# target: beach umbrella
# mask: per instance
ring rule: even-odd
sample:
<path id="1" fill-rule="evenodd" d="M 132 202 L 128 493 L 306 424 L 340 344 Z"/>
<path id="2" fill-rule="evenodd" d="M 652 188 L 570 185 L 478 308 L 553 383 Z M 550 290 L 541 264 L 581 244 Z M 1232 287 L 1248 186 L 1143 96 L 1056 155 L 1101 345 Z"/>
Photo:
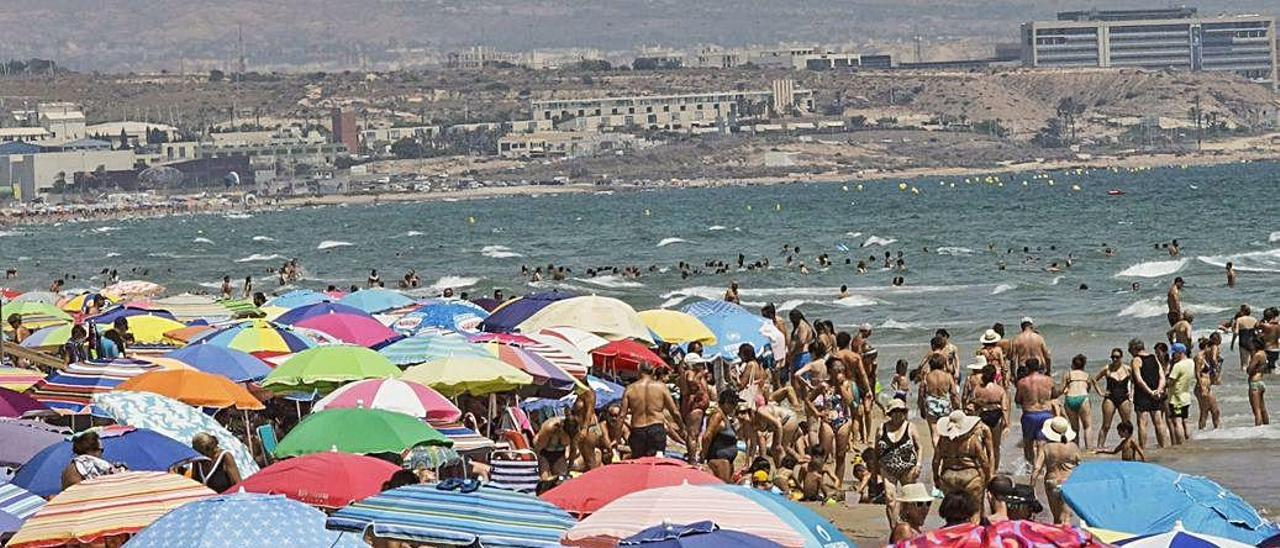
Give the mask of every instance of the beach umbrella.
<path id="1" fill-rule="evenodd" d="M 455 356 L 410 367 L 403 373 L 402 380 L 417 382 L 431 387 L 447 397 L 455 397 L 461 394 L 480 396 L 501 392 L 513 391 L 533 383 L 533 378 L 528 374 L 512 367 L 494 358 L 485 357 Z"/>
<path id="2" fill-rule="evenodd" d="M 3 313 L 3 328 L 7 331 L 13 331 L 7 320 L 15 314 L 20 317 L 24 326 L 29 329 L 33 329 L 72 322 L 72 317 L 52 304 L 41 302 L 15 302 L 4 306 Z"/>
<path id="3" fill-rule="evenodd" d="M 304 319 L 293 324 L 296 327 L 309 329 L 321 332 L 331 336 L 343 342 L 370 348 L 389 342 L 399 337 L 397 333 L 373 318 L 363 315 L 335 314 L 325 314 Z"/>
<path id="4" fill-rule="evenodd" d="M 723 301 L 702 301 L 686 305 L 681 311 L 702 322 L 716 337 L 716 344 L 704 346 L 703 356 L 710 359 L 718 357 L 733 362 L 737 361 L 739 348 L 743 344 L 749 344 L 759 353 L 763 353 L 766 348 L 772 348 L 772 341 L 766 334 L 767 330 L 777 331 L 770 321 L 735 304 Z"/>
<path id="5" fill-rule="evenodd" d="M 27 519 L 46 504 L 45 499 L 15 485 L 11 484 L 0 484 L 0 538 L 17 531 Z"/>
<path id="6" fill-rule="evenodd" d="M 20 291 L 14 290 L 10 288 L 6 288 L 0 287 L 0 303 L 4 303 L 11 302 L 15 298 L 22 294 Z"/>
<path id="7" fill-rule="evenodd" d="M 286 310 L 294 309 L 309 305 L 332 301 L 331 297 L 319 292 L 311 290 L 302 289 L 300 290 L 293 290 L 277 296 L 267 301 L 263 306 L 282 308 Z"/>
<path id="8" fill-rule="evenodd" d="M 482 297 L 481 298 L 471 299 L 470 303 L 488 312 L 492 311 L 499 307 L 502 303 L 492 298 Z"/>
<path id="9" fill-rule="evenodd" d="M 70 340 L 73 325 L 69 323 L 61 323 L 44 327 L 33 332 L 19 344 L 23 347 L 35 349 L 44 348 L 54 348 L 62 346 Z"/>
<path id="10" fill-rule="evenodd" d="M 434 390 L 424 385 L 414 382 L 395 379 L 368 379 L 344 385 L 313 404 L 312 411 L 317 412 L 327 409 L 356 408 L 367 408 L 396 412 L 432 422 L 448 422 L 460 420 L 462 413 L 454 404 Z"/>
<path id="11" fill-rule="evenodd" d="M 244 320 L 216 330 L 199 337 L 191 342 L 217 345 L 249 353 L 267 352 L 276 353 L 287 353 L 300 352 L 317 345 L 312 341 L 286 326 L 263 320 Z"/>
<path id="12" fill-rule="evenodd" d="M 143 392 L 112 392 L 94 395 L 92 402 L 95 407 L 102 410 L 105 415 L 119 424 L 153 430 L 183 444 L 189 444 L 196 434 L 207 433 L 217 438 L 220 447 L 232 454 L 242 477 L 249 477 L 259 469 L 250 452 L 242 442 L 211 417 L 197 409 L 165 396 Z"/>
<path id="13" fill-rule="evenodd" d="M 87 311 L 92 304 L 94 299 L 100 295 L 99 293 L 85 292 L 71 297 L 62 299 L 58 304 L 61 309 L 69 313 L 82 313 Z M 104 295 L 101 295 L 108 304 L 113 304 L 116 302 Z"/>
<path id="14" fill-rule="evenodd" d="M 298 456 L 335 450 L 353 454 L 400 453 L 409 448 L 420 444 L 451 445 L 449 440 L 424 422 L 408 415 L 382 410 L 357 408 L 353 409 L 330 409 L 308 415 L 281 440 L 275 450 L 275 455 L 280 458 Z"/>
<path id="15" fill-rule="evenodd" d="M 127 536 L 141 530 L 168 512 L 185 504 L 213 496 L 213 492 L 196 481 L 171 473 L 142 471 L 130 471 L 96 477 L 76 484 L 54 497 L 43 507 L 30 516 L 20 529 L 9 541 L 8 548 L 37 548 L 95 543 L 112 537 Z"/>
<path id="16" fill-rule="evenodd" d="M 112 463 L 122 464 L 132 471 L 166 471 L 177 465 L 199 459 L 204 458 L 188 445 L 171 439 L 151 430 L 114 425 L 98 428 L 103 451 L 102 458 Z M 38 495 L 48 497 L 62 491 L 61 474 L 74 457 L 71 439 L 66 439 L 43 449 L 19 468 L 13 478 L 13 483 Z"/>
<path id="17" fill-rule="evenodd" d="M 211 322 L 222 322 L 235 317 L 235 313 L 224 304 L 227 301 L 218 301 L 207 295 L 197 295 L 184 293 L 153 301 L 153 306 L 161 308 L 171 313 L 175 319 L 184 322 L 190 322 L 200 320 Z"/>
<path id="18" fill-rule="evenodd" d="M 724 484 L 716 477 L 678 460 L 653 457 L 646 457 L 603 466 L 571 479 L 540 495 L 541 499 L 580 517 L 589 515 L 615 500 L 632 493 L 654 488 L 679 486 L 683 484 L 696 485 Z"/>
<path id="19" fill-rule="evenodd" d="M 191 502 L 173 510 L 156 520 L 132 538 L 125 545 L 129 548 L 220 548 L 229 546 L 291 548 L 334 547 L 367 547 L 357 534 L 339 533 L 325 529 L 325 513 L 285 497 L 252 493 L 237 493 L 211 497 Z"/>
<path id="20" fill-rule="evenodd" d="M 493 343 L 485 343 L 479 345 L 500 361 L 530 375 L 534 379 L 531 387 L 522 392 L 527 396 L 557 398 L 572 393 L 577 387 L 586 387 L 554 364 L 538 355 L 516 346 Z"/>
<path id="21" fill-rule="evenodd" d="M 172 340 L 166 338 L 166 333 L 188 327 L 184 324 L 174 320 L 155 315 L 138 315 L 126 318 L 129 332 L 134 337 L 134 341 L 138 344 L 172 344 Z"/>
<path id="22" fill-rule="evenodd" d="M 664 523 L 711 521 L 724 528 L 759 536 L 792 548 L 842 547 L 851 548 L 855 546 L 839 529 L 804 506 L 769 492 L 736 485 L 685 485 L 639 491 L 619 498 L 601 508 L 569 530 L 563 538 L 564 544 L 571 546 L 595 546 L 616 544 L 620 540 L 634 535 L 651 526 Z"/>
<path id="23" fill-rule="evenodd" d="M 440 329 L 458 332 L 474 333 L 479 331 L 479 325 L 489 313 L 464 301 L 430 302 L 413 310 L 395 321 L 392 326 L 396 331 L 407 334 L 415 334 L 424 329 Z"/>
<path id="24" fill-rule="evenodd" d="M 1109 545 L 1100 541 L 1087 531 L 1069 526 L 1062 526 L 1038 523 L 1033 521 L 1010 521 L 1006 520 L 989 525 L 966 524 L 939 529 L 917 537 L 896 544 L 894 548 L 980 548 L 992 546 L 1051 546 L 1063 548 L 1102 548 Z"/>
<path id="25" fill-rule="evenodd" d="M 595 393 L 596 399 L 596 410 L 602 409 L 620 401 L 625 391 L 625 387 L 619 384 L 594 376 L 589 376 L 585 378 L 588 386 Z"/>
<path id="26" fill-rule="evenodd" d="M 561 338 L 543 334 L 480 333 L 471 337 L 472 342 L 505 344 L 517 347 L 537 355 L 549 361 L 575 378 L 580 379 L 585 377 L 591 366 L 591 359 L 587 353 L 578 349 Z"/>
<path id="27" fill-rule="evenodd" d="M 4 440 L 0 445 L 0 465 L 12 467 L 17 467 L 31 460 L 34 456 L 47 447 L 63 442 L 72 432 L 68 429 L 54 426 L 38 421 L 0 418 L 0 439 Z"/>
<path id="28" fill-rule="evenodd" d="M 276 318 L 274 322 L 289 325 L 293 325 L 300 321 L 316 317 L 334 314 L 372 318 L 371 315 L 360 309 L 347 305 L 325 301 L 301 306 L 291 309 Z"/>
<path id="29" fill-rule="evenodd" d="M 472 344 L 464 337 L 456 333 L 426 330 L 414 335 L 401 339 L 380 347 L 377 351 L 396 365 L 403 366 L 418 364 L 454 356 L 489 356 L 488 352 L 476 345 Z"/>
<path id="30" fill-rule="evenodd" d="M 705 346 L 713 345 L 717 342 L 715 335 L 701 320 L 688 314 L 673 310 L 657 309 L 643 311 L 638 313 L 641 320 L 661 341 L 677 345 L 685 344 L 696 341 L 700 342 Z"/>
<path id="31" fill-rule="evenodd" d="M 45 291 L 29 291 L 21 294 L 10 300 L 11 305 L 17 305 L 23 303 L 33 303 L 50 305 L 54 305 L 62 299 L 62 296 L 56 293 Z M 7 318 L 10 306 L 7 304 L 5 313 Z"/>
<path id="32" fill-rule="evenodd" d="M 0 366 L 0 388 L 6 389 L 18 392 L 24 392 L 44 378 L 43 374 L 37 371 L 31 369 L 15 367 L 6 367 Z"/>
<path id="33" fill-rule="evenodd" d="M 13 391 L 12 390 L 0 388 L 0 417 L 9 418 L 16 418 L 31 413 L 37 413 L 49 410 L 47 407 L 27 394 Z"/>
<path id="34" fill-rule="evenodd" d="M 176 320 L 172 313 L 166 310 L 143 308 L 136 305 L 136 303 L 129 303 L 131 304 L 119 305 L 104 311 L 96 316 L 88 318 L 98 325 L 111 325 L 115 320 L 123 317 L 126 318 L 137 316 L 156 316 L 172 320 Z"/>
<path id="35" fill-rule="evenodd" d="M 561 535 L 575 522 L 567 513 L 530 495 L 482 485 L 474 490 L 445 490 L 453 485 L 446 484 L 412 485 L 390 490 L 338 510 L 327 520 L 327 527 L 334 530 L 356 532 L 371 532 L 374 536 L 420 544 L 498 547 L 559 547 Z"/>
<path id="36" fill-rule="evenodd" d="M 573 297 L 574 295 L 567 293 L 553 291 L 544 293 L 533 294 L 520 298 L 507 301 L 490 313 L 481 324 L 480 329 L 487 332 L 504 333 L 515 331 L 521 323 L 543 308 L 555 302 Z"/>
<path id="37" fill-rule="evenodd" d="M 1246 548 L 1254 546 L 1233 540 L 1209 535 L 1187 532 L 1179 522 L 1172 530 L 1165 533 L 1128 538 L 1113 544 L 1117 546 L 1123 546 L 1135 548 L 1189 548 L 1193 547 L 1202 548 L 1216 547 L 1225 548 Z"/>
<path id="38" fill-rule="evenodd" d="M 780 544 L 761 537 L 737 531 L 724 530 L 708 520 L 687 525 L 674 525 L 664 524 L 651 527 L 621 541 L 619 546 L 638 546 L 648 548 L 781 548 Z"/>
<path id="39" fill-rule="evenodd" d="M 541 341 L 545 337 L 552 337 L 561 340 L 585 353 L 596 349 L 609 343 L 610 341 L 587 331 L 570 327 L 555 327 L 543 329 L 536 334 L 526 334 Z"/>
<path id="40" fill-rule="evenodd" d="M 326 509 L 337 509 L 381 492 L 382 484 L 401 468 L 382 459 L 346 453 L 326 451 L 278 461 L 264 468 L 252 477 L 228 489 L 227 493 L 235 493 L 241 490 L 252 493 L 281 495 L 305 504 Z"/>
<path id="41" fill-rule="evenodd" d="M 218 330 L 218 328 L 208 325 L 193 325 L 184 328 L 168 332 L 164 335 L 167 339 L 183 344 L 191 344 Z"/>
<path id="42" fill-rule="evenodd" d="M 164 292 L 164 287 L 156 283 L 140 280 L 129 280 L 116 283 L 102 289 L 100 293 L 107 297 L 118 301 L 154 297 Z"/>
<path id="43" fill-rule="evenodd" d="M 573 327 L 593 333 L 609 340 L 633 339 L 649 343 L 653 342 L 649 330 L 632 307 L 619 299 L 591 295 L 560 300 L 546 306 L 519 324 L 518 329 L 522 332 L 535 332 L 547 327 Z"/>
<path id="44" fill-rule="evenodd" d="M 121 358 L 109 361 L 93 361 L 73 363 L 41 380 L 30 389 L 29 394 L 51 410 L 60 414 L 80 415 L 92 412 L 90 403 L 93 395 L 110 392 L 127 379 L 150 371 L 163 369 L 152 361 Z"/>
<path id="45" fill-rule="evenodd" d="M 648 364 L 657 369 L 663 369 L 668 367 L 661 357 L 645 346 L 635 341 L 623 340 L 612 342 L 591 352 L 593 359 L 593 366 L 598 373 L 608 372 L 614 375 L 633 377 L 638 376 L 641 364 Z"/>
<path id="46" fill-rule="evenodd" d="M 414 300 L 398 292 L 386 289 L 376 288 L 364 289 L 346 295 L 338 301 L 342 304 L 356 308 L 371 314 L 378 313 L 405 307 L 414 304 Z"/>
<path id="47" fill-rule="evenodd" d="M 262 410 L 266 407 L 245 388 L 224 377 L 191 369 L 147 372 L 131 378 L 118 385 L 114 390 L 123 391 L 149 392 L 169 397 L 195 407 L 223 408 L 232 407 L 239 410 Z"/>
<path id="48" fill-rule="evenodd" d="M 261 383 L 262 387 L 277 393 L 302 391 L 316 389 L 328 391 L 343 383 L 372 378 L 398 378 L 402 371 L 379 353 L 360 346 L 348 345 L 333 345 L 313 348 L 294 355 L 266 376 Z"/>
<path id="49" fill-rule="evenodd" d="M 1090 461 L 1081 464 L 1061 488 L 1065 501 L 1080 518 L 1091 526 L 1141 535 L 1159 534 L 1173 530 L 1179 522 L 1189 531 L 1233 540 L 1254 545 L 1280 533 L 1280 527 L 1263 517 L 1243 499 L 1208 478 L 1184 474 L 1155 464 L 1117 461 Z"/>
<path id="50" fill-rule="evenodd" d="M 163 356 L 188 364 L 193 369 L 223 376 L 234 382 L 239 383 L 262 380 L 272 369 L 261 360 L 247 353 L 232 349 L 209 344 L 194 344 L 168 353 Z"/>

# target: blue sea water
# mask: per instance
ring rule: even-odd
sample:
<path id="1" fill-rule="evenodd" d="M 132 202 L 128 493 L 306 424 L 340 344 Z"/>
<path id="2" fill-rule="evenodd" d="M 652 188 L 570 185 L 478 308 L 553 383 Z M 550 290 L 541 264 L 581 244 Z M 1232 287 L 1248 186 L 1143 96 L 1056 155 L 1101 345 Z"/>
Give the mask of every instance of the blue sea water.
<path id="1" fill-rule="evenodd" d="M 954 177 L 889 182 L 680 189 L 302 209 L 229 217 L 211 215 L 17 228 L 0 236 L 0 265 L 21 269 L 15 287 L 41 290 L 55 277 L 68 276 L 67 287 L 100 286 L 102 268 L 117 268 L 122 278 L 146 278 L 177 291 L 215 292 L 223 275 L 255 277 L 258 290 L 277 289 L 269 269 L 296 256 L 305 270 L 304 288 L 361 284 L 375 267 L 389 286 L 412 267 L 430 287 L 424 295 L 449 286 L 478 296 L 500 287 L 507 295 L 554 288 L 619 297 L 642 309 L 720 297 L 729 281 L 738 281 L 749 309 L 771 302 L 784 309 L 799 307 L 810 319 L 831 319 L 841 328 L 871 322 L 885 364 L 902 357 L 917 362 L 933 329 L 946 326 L 967 354 L 982 331 L 998 320 L 1013 327 L 1023 315 L 1034 317 L 1061 365 L 1080 352 L 1100 366 L 1108 350 L 1137 335 L 1151 342 L 1165 338 L 1164 294 L 1174 275 L 1186 278 L 1185 308 L 1197 313 L 1196 331 L 1209 331 L 1245 302 L 1260 310 L 1280 297 L 1280 210 L 1273 197 L 1280 188 L 1280 164 L 1260 163 L 1129 172 L 1104 170 L 999 175 L 999 179 Z M 1262 505 L 1280 508 L 1278 480 L 1253 478 L 1237 455 L 1257 450 L 1257 443 L 1241 447 L 1241 440 L 1257 440 L 1274 449 L 1280 430 L 1251 428 L 1243 382 L 1234 354 L 1227 352 L 1226 384 L 1218 388 L 1228 429 L 1196 448 L 1231 447 L 1230 451 L 1197 450 L 1169 455 L 1181 466 L 1213 475 Z M 568 266 L 574 272 L 564 281 L 531 283 L 520 275 L 520 266 Z M 640 279 L 587 275 L 587 268 L 637 266 L 644 272 Z M 905 273 L 881 269 L 884 252 L 903 255 Z M 738 253 L 751 262 L 768 257 L 768 270 L 736 271 Z M 1240 273 L 1240 286 L 1228 290 L 1222 268 L 1232 260 Z M 720 260 L 735 266 L 726 274 L 714 274 L 702 264 Z M 675 267 L 681 260 L 707 271 L 684 278 Z M 785 267 L 784 245 L 801 247 L 794 267 Z M 1157 245 L 1177 239 L 1183 253 L 1174 258 Z M 875 256 L 867 274 L 856 274 L 854 264 Z M 835 264 L 820 269 L 815 256 L 826 253 Z M 838 299 L 839 286 L 847 284 L 850 297 Z M 900 288 L 889 283 L 898 274 L 906 279 Z M 1046 271 L 1056 261 L 1062 272 Z"/>

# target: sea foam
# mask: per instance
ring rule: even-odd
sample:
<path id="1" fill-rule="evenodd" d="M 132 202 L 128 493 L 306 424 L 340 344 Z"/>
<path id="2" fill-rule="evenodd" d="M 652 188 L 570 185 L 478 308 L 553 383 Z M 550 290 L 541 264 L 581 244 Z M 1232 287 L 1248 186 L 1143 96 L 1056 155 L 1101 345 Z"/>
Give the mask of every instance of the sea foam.
<path id="1" fill-rule="evenodd" d="M 355 245 L 349 242 L 326 240 L 319 243 L 316 249 L 319 250 L 324 250 L 342 247 L 346 247 Z"/>
<path id="2" fill-rule="evenodd" d="M 468 287 L 476 285 L 481 279 L 477 277 L 468 277 L 448 275 L 438 279 L 431 287 L 435 289 L 442 290 L 448 288 L 455 288 L 453 289 Z"/>
<path id="3" fill-rule="evenodd" d="M 873 235 L 870 235 L 863 243 L 860 247 L 881 246 L 888 246 L 898 241 L 894 238 L 884 238 Z"/>
<path id="4" fill-rule="evenodd" d="M 283 256 L 276 254 L 258 254 L 257 253 L 234 260 L 238 263 L 279 260 L 284 258 Z"/>
<path id="5" fill-rule="evenodd" d="M 1142 262 L 1129 267 L 1116 274 L 1115 277 L 1127 277 L 1156 278 L 1171 275 L 1181 270 L 1187 264 L 1187 259 L 1179 259 L 1177 260 Z"/>
<path id="6" fill-rule="evenodd" d="M 615 275 L 607 275 L 591 278 L 573 278 L 577 281 L 608 288 L 631 288 L 644 287 L 644 284 Z"/>
<path id="7" fill-rule="evenodd" d="M 1249 252 L 1232 255 L 1202 256 L 1196 258 L 1201 262 L 1218 267 L 1225 267 L 1226 263 L 1231 262 L 1236 270 L 1246 272 L 1280 272 L 1280 249 L 1273 249 L 1263 251 Z"/>
<path id="8" fill-rule="evenodd" d="M 664 247 L 675 244 L 680 243 L 688 243 L 688 240 L 676 237 L 669 237 L 661 240 L 657 245 L 657 247 Z"/>
<path id="9" fill-rule="evenodd" d="M 508 247 L 500 245 L 489 245 L 482 248 L 480 253 L 486 257 L 498 259 L 522 257 L 523 255 L 513 251 Z"/>

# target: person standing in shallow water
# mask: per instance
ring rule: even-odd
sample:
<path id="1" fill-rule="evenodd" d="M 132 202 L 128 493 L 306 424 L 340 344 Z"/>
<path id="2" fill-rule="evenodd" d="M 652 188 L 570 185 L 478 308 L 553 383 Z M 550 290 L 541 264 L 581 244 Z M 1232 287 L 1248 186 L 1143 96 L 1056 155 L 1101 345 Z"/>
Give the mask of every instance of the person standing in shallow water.
<path id="1" fill-rule="evenodd" d="M 1060 385 L 1056 391 L 1062 394 L 1065 413 L 1073 428 L 1080 433 L 1083 449 L 1088 449 L 1088 438 L 1091 426 L 1091 412 L 1089 398 L 1090 391 L 1096 391 L 1093 380 L 1084 369 L 1087 363 L 1086 356 L 1078 355 L 1072 359 L 1071 370 L 1063 374 Z"/>
<path id="2" fill-rule="evenodd" d="M 1099 431 L 1096 447 L 1104 447 L 1115 415 L 1119 413 L 1121 423 L 1132 423 L 1133 404 L 1132 399 L 1133 387 L 1132 370 L 1129 364 L 1124 362 L 1124 352 L 1118 348 L 1113 348 L 1110 354 L 1111 362 L 1094 377 L 1094 389 L 1098 390 L 1097 380 L 1105 380 L 1105 391 L 1098 392 L 1103 397 L 1102 406 L 1102 425 Z"/>

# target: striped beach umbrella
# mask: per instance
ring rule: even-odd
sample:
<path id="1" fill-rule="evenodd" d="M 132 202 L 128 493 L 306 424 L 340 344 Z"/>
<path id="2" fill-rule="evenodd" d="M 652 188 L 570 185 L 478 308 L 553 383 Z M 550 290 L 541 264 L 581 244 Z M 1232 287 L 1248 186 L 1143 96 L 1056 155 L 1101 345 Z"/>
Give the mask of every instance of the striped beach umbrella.
<path id="1" fill-rule="evenodd" d="M 21 392 L 25 391 L 46 377 L 43 374 L 37 371 L 30 369 L 15 367 L 0 367 L 0 388 Z"/>
<path id="2" fill-rule="evenodd" d="M 92 413 L 91 401 L 92 395 L 109 392 L 128 379 L 150 371 L 163 370 L 160 366 L 150 361 L 123 358 L 109 361 L 94 361 L 74 363 L 42 380 L 32 387 L 29 395 L 59 414 L 79 415 Z"/>
<path id="3" fill-rule="evenodd" d="M 377 351 L 396 365 L 401 366 L 413 365 L 454 356 L 489 356 L 488 352 L 476 345 L 470 343 L 467 338 L 457 333 L 434 330 L 426 330 L 415 335 L 398 340 L 381 347 Z"/>
<path id="4" fill-rule="evenodd" d="M 185 504 L 213 496 L 214 492 L 198 482 L 178 475 L 162 472 L 139 471 L 117 473 L 86 480 L 71 487 L 54 497 L 44 506 L 31 515 L 9 542 L 9 548 L 39 548 L 93 543 L 113 537 L 127 536 L 140 531 L 168 512 Z"/>
<path id="5" fill-rule="evenodd" d="M 447 438 L 453 442 L 452 448 L 459 452 L 467 452 L 480 449 L 489 449 L 495 447 L 494 441 L 466 427 L 456 420 L 451 422 L 430 422 L 431 426 Z"/>
<path id="6" fill-rule="evenodd" d="M 70 340 L 73 325 L 69 323 L 61 323 L 41 328 L 35 331 L 19 344 L 25 348 L 53 348 L 61 346 Z"/>
<path id="7" fill-rule="evenodd" d="M 45 499 L 15 485 L 11 484 L 0 484 L 0 537 L 17 531 L 26 520 L 46 504 Z"/>
<path id="8" fill-rule="evenodd" d="M 290 353 L 299 352 L 314 347 L 315 343 L 308 338 L 283 325 L 263 320 L 244 320 L 203 335 L 192 341 L 221 346 L 249 353 L 267 352 L 276 353 Z"/>
<path id="9" fill-rule="evenodd" d="M 592 359 L 586 352 L 578 349 L 564 339 L 543 332 L 534 334 L 500 334 L 482 333 L 471 337 L 472 342 L 505 344 L 518 347 L 546 359 L 578 380 L 585 378 L 592 364 Z"/>
<path id="10" fill-rule="evenodd" d="M 433 422 L 458 420 L 462 413 L 456 406 L 433 389 L 415 382 L 409 382 L 396 379 L 368 379 L 344 385 L 313 404 L 312 411 L 317 412 L 327 409 L 350 408 L 368 408 L 397 412 Z"/>
<path id="11" fill-rule="evenodd" d="M 649 527 L 666 523 L 680 523 L 710 521 L 726 529 L 740 531 L 765 538 L 790 548 L 852 548 L 856 546 L 839 529 L 804 506 L 768 492 L 737 485 L 684 485 L 649 489 L 625 495 L 600 508 L 566 533 L 563 544 L 571 546 L 589 546 L 612 545 Z"/>
<path id="12" fill-rule="evenodd" d="M 327 521 L 328 528 L 341 531 L 362 532 L 369 531 L 376 537 L 430 545 L 480 545 L 488 547 L 559 547 L 561 535 L 575 522 L 566 512 L 530 495 L 484 486 L 470 492 L 443 489 L 438 485 L 411 485 L 387 491 L 338 510 Z"/>
<path id="13" fill-rule="evenodd" d="M 495 343 L 481 343 L 481 347 L 488 351 L 491 355 L 504 363 L 529 374 L 533 379 L 533 389 L 524 391 L 531 396 L 555 398 L 567 395 L 580 386 L 577 380 L 554 364 L 538 355 L 519 347 Z"/>

